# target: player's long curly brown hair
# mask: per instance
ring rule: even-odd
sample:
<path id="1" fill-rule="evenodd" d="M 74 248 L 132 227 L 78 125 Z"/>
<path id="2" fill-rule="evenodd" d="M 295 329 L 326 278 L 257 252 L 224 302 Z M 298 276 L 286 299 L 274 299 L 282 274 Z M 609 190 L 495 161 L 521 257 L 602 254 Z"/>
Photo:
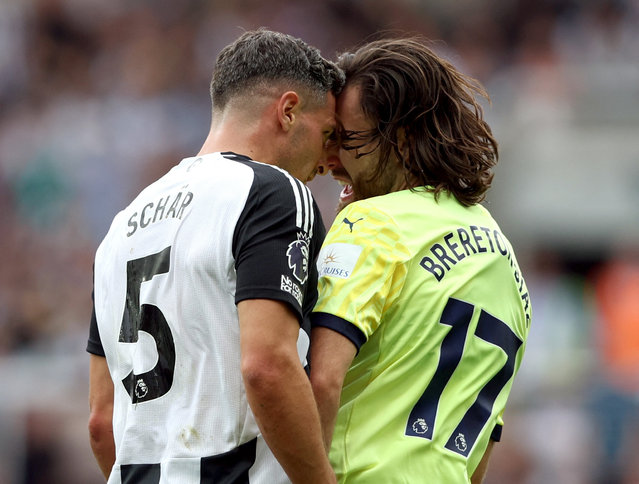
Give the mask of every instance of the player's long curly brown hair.
<path id="1" fill-rule="evenodd" d="M 393 151 L 404 163 L 406 179 L 411 187 L 424 185 L 438 196 L 441 191 L 448 191 L 467 207 L 483 200 L 493 178 L 492 168 L 498 161 L 498 147 L 490 128 L 483 118 L 483 112 L 474 95 L 488 98 L 487 93 L 477 81 L 461 73 L 451 64 L 434 53 L 420 37 L 376 40 L 363 46 L 354 52 L 341 55 L 337 63 L 345 72 L 347 85 L 359 85 L 361 89 L 361 103 L 365 115 L 378 125 L 369 133 L 359 133 L 360 147 L 372 141 L 380 153 L 380 163 L 374 177 L 382 176 Z M 402 154 L 398 142 L 405 133 L 406 142 Z"/>

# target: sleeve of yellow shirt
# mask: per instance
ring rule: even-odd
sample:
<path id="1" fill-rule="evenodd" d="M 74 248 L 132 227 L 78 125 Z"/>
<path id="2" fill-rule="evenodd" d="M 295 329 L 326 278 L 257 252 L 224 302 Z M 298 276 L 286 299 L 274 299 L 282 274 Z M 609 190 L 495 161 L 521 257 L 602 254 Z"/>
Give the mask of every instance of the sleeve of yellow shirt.
<path id="1" fill-rule="evenodd" d="M 319 298 L 314 311 L 331 314 L 352 323 L 368 338 L 378 328 L 384 313 L 396 301 L 403 284 L 406 273 L 405 261 L 410 257 L 407 250 L 400 242 L 395 222 L 383 212 L 369 210 L 367 204 L 362 202 L 349 205 L 337 217 L 328 233 L 318 259 L 319 285 Z"/>

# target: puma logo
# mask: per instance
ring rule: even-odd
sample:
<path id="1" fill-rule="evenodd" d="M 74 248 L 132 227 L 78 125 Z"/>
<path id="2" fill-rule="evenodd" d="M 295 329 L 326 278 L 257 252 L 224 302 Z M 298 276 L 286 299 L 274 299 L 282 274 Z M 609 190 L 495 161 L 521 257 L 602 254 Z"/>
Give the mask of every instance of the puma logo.
<path id="1" fill-rule="evenodd" d="M 343 223 L 347 224 L 349 226 L 351 234 L 353 230 L 353 225 L 358 222 L 362 220 L 363 220 L 363 218 L 359 218 L 359 219 L 353 222 L 349 221 L 347 218 L 343 218 Z"/>

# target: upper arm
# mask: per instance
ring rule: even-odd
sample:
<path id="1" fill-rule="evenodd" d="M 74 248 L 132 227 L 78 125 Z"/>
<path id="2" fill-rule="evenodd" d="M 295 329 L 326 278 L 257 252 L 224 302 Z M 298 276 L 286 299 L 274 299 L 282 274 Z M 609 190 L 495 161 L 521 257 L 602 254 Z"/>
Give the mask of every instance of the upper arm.
<path id="1" fill-rule="evenodd" d="M 317 326 L 312 329 L 311 356 L 311 370 L 310 375 L 312 388 L 319 411 L 325 447 L 327 451 L 330 449 L 332 437 L 340 401 L 340 397 L 345 375 L 357 350 L 353 341 L 336 331 L 327 327 Z"/>
<path id="2" fill-rule="evenodd" d="M 297 317 L 287 303 L 268 299 L 247 299 L 239 302 L 237 306 L 240 330 L 240 347 L 243 370 L 253 371 L 258 370 L 268 371 L 272 364 L 267 368 L 260 368 L 266 363 L 276 362 L 283 358 L 297 357 L 297 340 L 299 335 L 300 327 Z"/>
<path id="3" fill-rule="evenodd" d="M 90 359 L 89 384 L 89 403 L 91 415 L 90 420 L 90 425 L 94 430 L 96 427 L 111 426 L 113 409 L 114 387 L 109 371 L 106 358 L 102 356 L 91 354 Z"/>
<path id="4" fill-rule="evenodd" d="M 325 391 L 332 388 L 341 391 L 341 387 L 343 383 L 345 375 L 358 349 L 352 341 L 340 333 L 332 329 L 326 327 L 316 326 L 312 330 L 310 358 L 311 364 L 311 381 L 315 390 Z"/>
<path id="5" fill-rule="evenodd" d="M 115 446 L 113 430 L 113 404 L 114 386 L 110 376 L 105 357 L 92 354 L 90 358 L 90 381 L 89 396 L 90 414 L 88 427 L 91 447 L 95 457 L 107 481 L 115 461 Z"/>

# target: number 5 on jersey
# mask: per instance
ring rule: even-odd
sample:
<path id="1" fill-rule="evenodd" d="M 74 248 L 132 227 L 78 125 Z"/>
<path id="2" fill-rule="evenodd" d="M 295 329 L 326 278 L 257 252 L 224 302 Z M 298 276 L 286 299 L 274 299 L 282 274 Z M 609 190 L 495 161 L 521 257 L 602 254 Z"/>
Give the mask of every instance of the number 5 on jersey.
<path id="1" fill-rule="evenodd" d="M 175 366 L 175 346 L 171 330 L 162 312 L 157 306 L 149 304 L 140 304 L 140 291 L 142 283 L 150 280 L 156 275 L 168 273 L 170 266 L 170 247 L 157 253 L 127 262 L 127 286 L 126 299 L 119 338 L 120 343 L 137 343 L 139 331 L 143 331 L 152 336 L 156 344 L 158 356 L 158 360 L 155 366 L 150 370 L 140 374 L 135 374 L 133 370 L 121 381 L 131 398 L 132 404 L 144 402 L 158 398 L 167 393 L 172 386 Z"/>

